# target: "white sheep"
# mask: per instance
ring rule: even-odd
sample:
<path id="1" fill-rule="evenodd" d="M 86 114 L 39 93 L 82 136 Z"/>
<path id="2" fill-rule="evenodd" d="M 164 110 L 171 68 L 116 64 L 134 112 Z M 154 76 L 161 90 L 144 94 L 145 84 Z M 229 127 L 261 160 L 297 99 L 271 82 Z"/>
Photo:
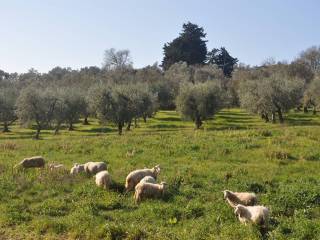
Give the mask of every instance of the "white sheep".
<path id="1" fill-rule="evenodd" d="M 106 170 L 107 170 L 107 164 L 103 162 L 88 162 L 84 164 L 84 171 L 88 174 L 96 174 L 101 171 Z"/>
<path id="2" fill-rule="evenodd" d="M 106 189 L 110 186 L 111 182 L 111 177 L 108 171 L 104 170 L 105 171 L 101 171 L 95 175 L 95 181 L 97 186 L 102 187 L 105 189 Z"/>
<path id="3" fill-rule="evenodd" d="M 136 203 L 138 203 L 142 200 L 146 198 L 157 198 L 162 197 L 165 191 L 166 187 L 167 184 L 164 182 L 159 183 L 161 184 L 147 183 L 143 182 L 145 183 L 138 183 L 135 188 L 135 192 L 134 197 Z"/>
<path id="4" fill-rule="evenodd" d="M 14 168 L 32 168 L 43 168 L 45 165 L 45 161 L 43 157 L 41 156 L 36 156 L 32 157 L 23 159 L 20 163 L 19 163 L 14 166 Z"/>
<path id="5" fill-rule="evenodd" d="M 225 198 L 231 207 L 235 208 L 235 206 L 239 204 L 247 206 L 252 206 L 256 204 L 257 202 L 257 198 L 255 194 L 254 193 L 244 192 L 234 192 L 227 190 L 225 190 L 223 191 L 224 195 L 224 200 Z"/>
<path id="6" fill-rule="evenodd" d="M 140 180 L 140 183 L 154 183 L 155 185 L 156 181 L 155 178 L 151 176 L 146 176 Z"/>
<path id="7" fill-rule="evenodd" d="M 268 226 L 269 216 L 269 209 L 263 206 L 246 206 L 239 204 L 235 207 L 234 213 L 237 215 L 240 222 L 245 224 L 245 225 L 249 222 L 266 227 Z"/>
<path id="8" fill-rule="evenodd" d="M 135 186 L 140 182 L 140 180 L 146 176 L 150 176 L 156 179 L 160 172 L 160 166 L 158 165 L 150 169 L 140 169 L 130 172 L 126 178 L 126 180 L 125 187 L 127 192 L 133 190 L 134 190 Z"/>
<path id="9" fill-rule="evenodd" d="M 60 169 L 64 169 L 64 165 L 63 164 L 59 164 L 52 163 L 48 164 L 48 167 L 50 171 L 59 170 Z"/>
<path id="10" fill-rule="evenodd" d="M 75 163 L 73 167 L 71 168 L 70 173 L 71 175 L 78 174 L 82 172 L 84 172 L 84 164 L 81 164 Z"/>

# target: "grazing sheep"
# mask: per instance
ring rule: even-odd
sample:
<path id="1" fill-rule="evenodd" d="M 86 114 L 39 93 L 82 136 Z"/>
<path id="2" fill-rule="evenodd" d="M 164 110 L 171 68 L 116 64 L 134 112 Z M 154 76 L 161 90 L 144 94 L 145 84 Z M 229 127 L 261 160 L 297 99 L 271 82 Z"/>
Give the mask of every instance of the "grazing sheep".
<path id="1" fill-rule="evenodd" d="M 96 174 L 101 171 L 106 170 L 107 170 L 107 164 L 103 162 L 88 162 L 84 164 L 84 171 L 88 174 Z"/>
<path id="2" fill-rule="evenodd" d="M 97 186 L 102 187 L 105 189 L 106 189 L 110 186 L 111 182 L 111 177 L 108 171 L 104 170 L 105 171 L 101 171 L 95 175 L 95 181 Z"/>
<path id="3" fill-rule="evenodd" d="M 23 159 L 21 162 L 14 166 L 14 168 L 22 167 L 23 168 L 43 168 L 45 165 L 45 161 L 43 157 L 41 156 L 33 156 L 35 157 L 27 158 Z"/>
<path id="4" fill-rule="evenodd" d="M 158 165 L 150 169 L 140 169 L 133 171 L 126 177 L 126 181 L 125 186 L 127 192 L 134 190 L 135 186 L 140 182 L 140 180 L 146 176 L 150 176 L 156 179 L 160 172 L 160 166 Z"/>
<path id="5" fill-rule="evenodd" d="M 136 152 L 134 148 L 133 150 L 129 151 L 127 151 L 126 156 L 127 158 L 132 157 L 134 156 Z"/>
<path id="6" fill-rule="evenodd" d="M 164 193 L 167 185 L 165 182 L 161 182 L 160 184 L 148 183 L 141 183 L 141 182 L 136 185 L 135 190 L 134 198 L 136 203 L 139 203 L 142 199 L 147 198 L 154 198 L 163 196 Z"/>
<path id="7" fill-rule="evenodd" d="M 61 169 L 65 168 L 64 167 L 64 165 L 63 164 L 59 164 L 51 163 L 52 164 L 48 164 L 48 167 L 50 171 Z"/>
<path id="8" fill-rule="evenodd" d="M 234 192 L 227 190 L 225 190 L 223 191 L 224 195 L 224 199 L 226 199 L 230 206 L 234 208 L 235 208 L 235 206 L 239 204 L 247 206 L 252 206 L 256 204 L 257 202 L 257 198 L 255 194 L 254 193 L 242 192 Z"/>
<path id="9" fill-rule="evenodd" d="M 156 182 L 155 178 L 154 178 L 151 176 L 146 176 L 140 180 L 140 183 L 154 183 L 155 185 Z"/>
<path id="10" fill-rule="evenodd" d="M 75 163 L 73 167 L 71 168 L 70 173 L 72 175 L 77 174 L 83 172 L 84 172 L 84 164 L 81 164 Z"/>
<path id="11" fill-rule="evenodd" d="M 269 216 L 269 209 L 263 206 L 245 206 L 240 204 L 236 206 L 235 209 L 234 213 L 237 215 L 240 222 L 245 224 L 245 226 L 247 222 L 252 222 L 252 223 L 266 227 L 268 226 Z"/>

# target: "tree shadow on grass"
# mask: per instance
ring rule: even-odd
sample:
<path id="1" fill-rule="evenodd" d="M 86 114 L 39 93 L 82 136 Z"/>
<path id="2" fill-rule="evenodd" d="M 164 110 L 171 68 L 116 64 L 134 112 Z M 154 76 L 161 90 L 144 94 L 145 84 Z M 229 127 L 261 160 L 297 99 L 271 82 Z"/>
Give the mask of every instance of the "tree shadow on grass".
<path id="1" fill-rule="evenodd" d="M 313 118 L 310 118 L 310 116 L 299 116 L 298 118 L 292 117 L 286 118 L 285 121 L 288 125 L 293 126 L 320 126 L 320 122 Z"/>
<path id="2" fill-rule="evenodd" d="M 8 140 L 25 139 L 32 139 L 34 137 L 35 133 L 36 132 L 21 132 L 17 133 L 15 132 L 11 132 L 8 134 L 0 134 L 0 140 Z"/>
<path id="3" fill-rule="evenodd" d="M 149 128 L 153 128 L 152 129 L 156 128 L 161 129 L 175 129 L 173 128 L 180 129 L 187 128 L 187 126 L 180 125 L 170 124 L 157 124 L 153 125 L 147 127 Z"/>
<path id="4" fill-rule="evenodd" d="M 215 124 L 211 125 L 207 127 L 206 126 L 206 130 L 210 131 L 221 130 L 219 131 L 226 130 L 248 130 L 246 129 L 250 128 L 250 125 L 242 126 L 240 126 L 236 124 Z M 252 127 L 253 127 L 252 125 L 251 128 Z"/>
<path id="5" fill-rule="evenodd" d="M 154 118 L 161 121 L 177 121 L 181 122 L 181 118 L 179 117 L 167 117 L 163 118 Z"/>
<path id="6" fill-rule="evenodd" d="M 103 127 L 96 127 L 98 128 L 94 128 L 86 129 L 78 130 L 79 132 L 90 133 L 106 133 L 117 132 L 117 129 L 113 128 Z"/>

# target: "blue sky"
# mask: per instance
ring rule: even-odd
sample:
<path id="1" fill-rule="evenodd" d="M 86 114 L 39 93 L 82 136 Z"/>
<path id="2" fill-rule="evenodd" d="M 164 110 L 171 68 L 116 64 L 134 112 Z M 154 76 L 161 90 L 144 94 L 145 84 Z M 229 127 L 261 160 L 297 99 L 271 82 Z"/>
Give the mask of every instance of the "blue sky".
<path id="1" fill-rule="evenodd" d="M 155 61 L 161 62 L 163 53 L 162 48 L 164 43 L 170 41 L 178 35 L 184 22 L 190 21 L 204 27 L 208 41 L 208 48 L 225 46 L 230 53 L 244 63 L 252 65 L 258 65 L 271 56 L 277 60 L 292 60 L 303 50 L 313 45 L 320 45 L 319 15 L 320 1 L 314 0 L 271 0 L 265 1 L 243 0 L 199 0 L 195 1 L 183 0 L 129 0 L 125 1 L 97 0 L 86 1 L 82 0 L 0 0 L 0 69 L 10 72 L 24 72 L 33 67 L 41 72 L 45 72 L 56 66 L 78 68 L 86 66 L 101 66 L 104 50 L 109 48 L 124 49 L 130 49 L 135 68 L 153 64 Z"/>

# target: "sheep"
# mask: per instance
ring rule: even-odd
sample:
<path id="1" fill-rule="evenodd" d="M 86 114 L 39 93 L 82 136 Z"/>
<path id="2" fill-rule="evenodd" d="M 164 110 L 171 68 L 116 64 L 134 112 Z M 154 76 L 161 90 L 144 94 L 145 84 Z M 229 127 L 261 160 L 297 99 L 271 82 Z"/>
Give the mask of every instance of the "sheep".
<path id="1" fill-rule="evenodd" d="M 155 185 L 156 182 L 155 178 L 154 178 L 151 176 L 146 176 L 140 180 L 140 183 L 154 183 Z"/>
<path id="2" fill-rule="evenodd" d="M 95 181 L 97 186 L 102 187 L 105 189 L 106 189 L 110 186 L 111 182 L 111 177 L 108 171 L 105 170 L 103 171 L 98 172 L 95 176 Z"/>
<path id="3" fill-rule="evenodd" d="M 139 203 L 142 199 L 147 198 L 152 198 L 159 197 L 163 196 L 164 193 L 167 185 L 164 181 L 159 184 L 150 183 L 142 182 L 143 183 L 139 182 L 135 187 L 135 191 L 134 198 L 136 203 Z"/>
<path id="4" fill-rule="evenodd" d="M 249 222 L 266 227 L 268 226 L 269 216 L 269 209 L 264 206 L 246 206 L 239 204 L 235 206 L 235 208 L 234 212 L 237 216 L 240 222 L 245 224 L 246 226 L 247 222 Z"/>
<path id="5" fill-rule="evenodd" d="M 103 162 L 88 162 L 84 164 L 84 171 L 88 174 L 96 174 L 101 171 L 106 170 L 107 170 L 107 164 Z"/>
<path id="6" fill-rule="evenodd" d="M 43 157 L 41 156 L 35 156 L 33 157 L 23 159 L 20 163 L 19 163 L 14 166 L 14 168 L 21 168 L 21 167 L 26 169 L 27 168 L 43 168 L 45 165 L 45 161 Z"/>
<path id="7" fill-rule="evenodd" d="M 150 176 L 156 179 L 160 172 L 160 167 L 161 166 L 157 165 L 151 169 L 140 169 L 130 172 L 126 178 L 125 189 L 126 187 L 126 192 L 128 192 L 132 190 L 134 190 L 135 186 L 140 182 L 140 180 L 146 176 Z"/>
<path id="8" fill-rule="evenodd" d="M 75 163 L 73 167 L 71 168 L 70 173 L 72 175 L 77 174 L 83 172 L 84 172 L 84 164 L 81 164 Z"/>
<path id="9" fill-rule="evenodd" d="M 133 150 L 129 151 L 127 151 L 126 156 L 127 158 L 132 157 L 134 156 L 136 152 L 134 148 Z"/>
<path id="10" fill-rule="evenodd" d="M 50 171 L 61 169 L 65 168 L 64 167 L 64 165 L 63 164 L 59 164 L 51 163 L 52 164 L 48 164 L 48 167 Z"/>
<path id="11" fill-rule="evenodd" d="M 226 199 L 230 206 L 234 208 L 235 208 L 236 205 L 239 204 L 247 206 L 254 206 L 257 202 L 257 198 L 255 194 L 254 193 L 242 192 L 234 192 L 227 190 L 225 190 L 223 191 L 224 195 L 224 199 Z"/>

